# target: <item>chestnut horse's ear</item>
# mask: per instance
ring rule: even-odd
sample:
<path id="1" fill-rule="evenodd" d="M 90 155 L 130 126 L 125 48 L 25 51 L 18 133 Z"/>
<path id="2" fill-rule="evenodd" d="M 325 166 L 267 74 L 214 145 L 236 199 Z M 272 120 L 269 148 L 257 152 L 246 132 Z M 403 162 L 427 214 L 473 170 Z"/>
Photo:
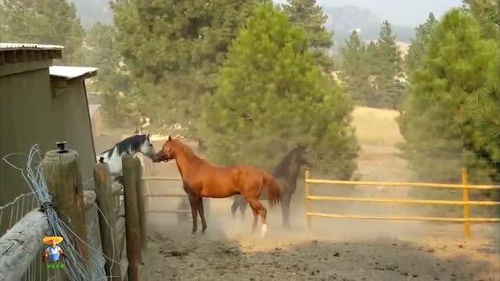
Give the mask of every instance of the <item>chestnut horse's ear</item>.
<path id="1" fill-rule="evenodd" d="M 170 135 L 168 137 L 168 141 L 171 141 L 172 139 Z"/>

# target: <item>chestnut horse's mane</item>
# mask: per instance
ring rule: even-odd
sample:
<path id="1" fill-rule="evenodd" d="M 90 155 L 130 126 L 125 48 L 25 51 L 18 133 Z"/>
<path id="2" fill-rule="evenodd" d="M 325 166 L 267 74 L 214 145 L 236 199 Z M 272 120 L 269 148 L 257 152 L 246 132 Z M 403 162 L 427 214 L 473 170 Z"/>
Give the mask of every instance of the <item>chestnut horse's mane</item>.
<path id="1" fill-rule="evenodd" d="M 191 160 L 196 160 L 205 161 L 194 153 L 192 149 L 186 144 L 176 139 L 173 139 L 169 141 L 178 149 L 182 150 L 187 157 Z"/>

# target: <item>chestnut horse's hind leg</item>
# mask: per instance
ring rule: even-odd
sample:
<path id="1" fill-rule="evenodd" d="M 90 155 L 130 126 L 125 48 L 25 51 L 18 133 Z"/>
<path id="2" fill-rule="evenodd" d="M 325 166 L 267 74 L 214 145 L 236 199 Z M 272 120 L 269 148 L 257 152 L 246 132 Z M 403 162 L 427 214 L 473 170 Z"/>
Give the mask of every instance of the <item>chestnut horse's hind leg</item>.
<path id="1" fill-rule="evenodd" d="M 266 221 L 267 211 L 262 204 L 258 199 L 254 199 L 252 198 L 253 199 L 248 199 L 248 203 L 249 202 L 251 207 L 254 212 L 254 229 L 256 224 L 255 222 L 256 220 L 256 214 L 257 212 L 259 216 L 260 215 L 262 222 L 262 237 L 263 235 L 264 237 L 267 232 L 267 225 Z"/>
<path id="2" fill-rule="evenodd" d="M 202 225 L 202 231 L 204 234 L 205 230 L 206 232 L 207 226 L 204 214 L 203 198 L 201 197 L 199 197 L 198 204 L 198 212 L 200 216 Z"/>

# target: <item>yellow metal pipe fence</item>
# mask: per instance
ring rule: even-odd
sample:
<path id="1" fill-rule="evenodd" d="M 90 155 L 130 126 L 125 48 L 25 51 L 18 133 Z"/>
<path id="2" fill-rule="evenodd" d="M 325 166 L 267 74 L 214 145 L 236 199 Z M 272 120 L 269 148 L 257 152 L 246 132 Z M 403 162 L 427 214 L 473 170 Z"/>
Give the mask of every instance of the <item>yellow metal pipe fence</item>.
<path id="1" fill-rule="evenodd" d="M 340 218 L 347 219 L 389 220 L 398 221 L 427 221 L 450 222 L 459 222 L 464 224 L 464 236 L 469 239 L 472 237 L 470 223 L 496 223 L 500 222 L 500 218 L 470 218 L 470 206 L 500 206 L 500 202 L 496 201 L 469 201 L 469 190 L 500 190 L 500 186 L 496 185 L 470 185 L 468 179 L 468 174 L 466 169 L 462 169 L 462 184 L 456 184 L 425 183 L 415 182 L 386 182 L 364 181 L 349 181 L 318 179 L 313 179 L 309 170 L 305 170 L 305 203 L 307 224 L 310 230 L 312 227 L 312 217 Z M 312 201 L 335 201 L 354 202 L 377 203 L 402 204 L 437 205 L 459 205 L 463 206 L 463 217 L 459 218 L 445 217 L 409 216 L 372 216 L 345 214 L 332 214 L 312 212 Z M 319 196 L 311 194 L 311 188 L 313 184 L 332 185 L 341 185 L 348 186 L 352 185 L 361 186 L 413 187 L 462 189 L 462 200 L 429 200 L 394 198 L 368 198 L 350 197 L 328 196 Z"/>

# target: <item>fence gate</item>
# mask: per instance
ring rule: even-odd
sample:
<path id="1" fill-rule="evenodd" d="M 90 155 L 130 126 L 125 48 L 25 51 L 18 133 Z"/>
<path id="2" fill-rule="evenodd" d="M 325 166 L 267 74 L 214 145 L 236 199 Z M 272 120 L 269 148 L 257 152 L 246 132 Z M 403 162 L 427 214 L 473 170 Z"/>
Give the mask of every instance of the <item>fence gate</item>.
<path id="1" fill-rule="evenodd" d="M 148 209 L 144 211 L 148 213 L 159 213 L 182 214 L 186 214 L 191 213 L 191 209 L 180 209 L 182 210 L 176 209 L 175 210 L 169 209 L 158 209 L 154 208 L 149 210 L 149 201 L 153 198 L 186 198 L 187 201 L 187 195 L 184 193 L 164 193 L 152 194 L 148 185 L 149 182 L 157 181 L 176 182 L 182 182 L 182 179 L 178 178 L 170 177 L 142 176 L 147 192 L 144 196 L 148 202 Z M 168 188 L 171 189 L 170 185 Z"/>

